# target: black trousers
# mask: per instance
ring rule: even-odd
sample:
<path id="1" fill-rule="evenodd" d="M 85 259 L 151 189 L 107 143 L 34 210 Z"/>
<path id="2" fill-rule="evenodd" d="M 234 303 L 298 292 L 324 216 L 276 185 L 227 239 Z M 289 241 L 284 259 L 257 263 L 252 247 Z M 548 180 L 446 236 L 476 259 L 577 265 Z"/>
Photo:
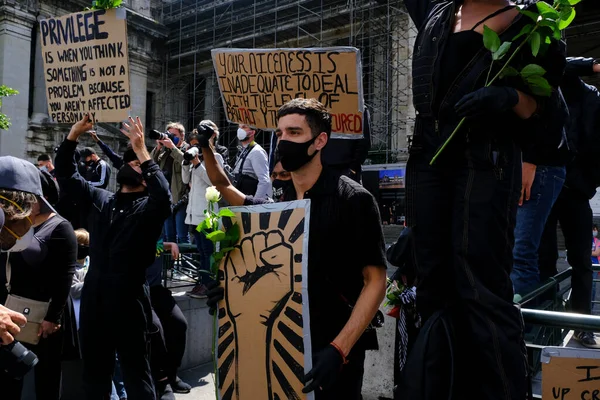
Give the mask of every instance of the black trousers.
<path id="1" fill-rule="evenodd" d="M 447 149 L 453 156 L 433 166 L 428 165 L 432 157 L 426 153 L 412 151 L 407 166 L 407 223 L 413 229 L 417 274 L 417 306 L 424 322 L 436 311 L 450 307 L 460 308 L 460 320 L 454 322 L 458 360 L 455 373 L 454 398 L 503 399 L 524 399 L 526 392 L 526 358 L 523 335 L 523 325 L 519 310 L 513 306 L 513 292 L 510 277 L 517 207 L 521 185 L 521 152 L 512 142 L 483 142 L 466 144 L 463 148 Z M 436 360 L 420 360 L 412 357 L 404 369 L 423 368 L 423 364 L 411 366 L 411 359 L 434 365 Z M 473 367 L 479 372 L 477 380 L 472 378 Z M 417 398 L 406 395 L 400 398 Z"/>
<path id="2" fill-rule="evenodd" d="M 59 400 L 61 391 L 61 367 L 62 359 L 61 357 L 64 334 L 62 329 L 46 338 L 42 338 L 37 345 L 23 344 L 37 355 L 39 361 L 35 368 L 35 391 L 37 400 Z M 16 380 L 0 371 L 0 398 L 3 400 L 21 400 L 23 385 L 23 380 Z"/>
<path id="3" fill-rule="evenodd" d="M 156 381 L 166 378 L 175 379 L 183 358 L 185 352 L 187 331 L 187 321 L 181 310 L 177 304 L 170 291 L 162 286 L 155 286 L 150 289 L 153 318 L 152 322 L 156 329 L 151 336 L 151 361 L 152 373 Z"/>
<path id="4" fill-rule="evenodd" d="M 149 298 L 139 294 L 111 292 L 109 288 L 101 288 L 100 292 L 87 281 L 82 293 L 80 335 L 83 364 L 83 377 L 87 400 L 106 400 L 110 399 L 112 377 L 115 363 L 115 354 L 118 353 L 126 391 L 130 400 L 155 400 L 154 386 L 150 366 L 149 328 L 151 324 L 151 311 Z"/>
<path id="5" fill-rule="evenodd" d="M 316 400 L 362 400 L 362 394 L 361 394 L 364 372 L 365 350 L 353 351 L 347 358 L 349 362 L 343 366 L 342 370 L 336 382 L 329 388 L 323 391 L 316 389 L 315 394 Z"/>
<path id="6" fill-rule="evenodd" d="M 558 247 L 557 242 L 557 224 L 559 220 L 564 237 L 567 253 L 567 260 L 572 269 L 571 285 L 572 283 L 571 307 L 574 312 L 585 314 L 591 314 L 592 289 L 593 277 L 591 258 L 592 228 L 593 224 L 592 217 L 592 211 L 587 197 L 565 186 L 554 205 L 545 227 L 539 250 L 540 279 L 543 281 L 557 274 Z"/>

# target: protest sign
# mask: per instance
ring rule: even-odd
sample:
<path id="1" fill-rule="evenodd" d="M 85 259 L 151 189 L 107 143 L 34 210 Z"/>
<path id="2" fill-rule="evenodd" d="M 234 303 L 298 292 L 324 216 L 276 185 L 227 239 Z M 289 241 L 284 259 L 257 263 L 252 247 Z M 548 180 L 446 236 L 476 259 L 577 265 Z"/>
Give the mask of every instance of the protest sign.
<path id="1" fill-rule="evenodd" d="M 245 124 L 262 129 L 277 129 L 276 113 L 279 107 L 294 98 L 314 98 L 321 102 L 332 114 L 332 132 L 351 138 L 362 138 L 362 118 L 363 104 L 362 69 L 359 49 L 344 47 L 333 48 L 291 49 L 212 49 L 212 56 L 227 119 L 231 122 Z"/>
<path id="2" fill-rule="evenodd" d="M 301 379 L 311 368 L 311 352 L 307 278 L 307 259 L 310 199 L 292 202 L 246 207 L 232 207 L 240 230 L 240 240 L 221 262 L 219 274 L 225 291 L 224 300 L 218 304 L 218 332 L 216 340 L 218 363 L 218 390 L 220 399 L 254 400 L 259 399 L 314 399 L 314 394 L 303 394 Z"/>
<path id="3" fill-rule="evenodd" d="M 600 399 L 600 355 L 597 350 L 556 347 L 547 347 L 542 350 L 542 399 L 581 400 L 589 400 Z"/>
<path id="4" fill-rule="evenodd" d="M 85 113 L 89 113 L 92 119 L 97 122 L 118 122 L 126 119 L 131 106 L 126 21 L 126 9 L 119 8 L 107 10 L 92 10 L 70 14 L 60 17 L 40 20 L 40 30 L 44 68 L 49 115 L 54 122 L 71 124 L 80 120 Z"/>

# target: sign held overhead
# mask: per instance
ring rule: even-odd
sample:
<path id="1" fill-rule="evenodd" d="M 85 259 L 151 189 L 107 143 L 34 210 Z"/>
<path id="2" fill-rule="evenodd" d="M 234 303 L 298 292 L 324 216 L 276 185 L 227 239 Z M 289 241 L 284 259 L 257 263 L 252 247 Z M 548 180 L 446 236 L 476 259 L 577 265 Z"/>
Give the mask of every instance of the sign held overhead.
<path id="1" fill-rule="evenodd" d="M 48 106 L 49 115 L 54 122 L 72 124 L 81 119 L 84 114 L 89 113 L 94 122 L 120 122 L 128 117 L 131 106 L 126 22 L 122 8 L 110 10 L 93 10 L 70 14 L 60 17 L 47 19 L 40 21 L 40 30 Z"/>
<path id="2" fill-rule="evenodd" d="M 260 129 L 277 129 L 276 113 L 279 107 L 295 98 L 314 98 L 321 102 L 332 114 L 332 132 L 353 138 L 362 138 L 362 117 L 363 103 L 362 70 L 359 49 L 347 47 L 332 48 L 290 49 L 212 49 L 212 57 L 227 118 L 230 122 L 250 125 Z"/>

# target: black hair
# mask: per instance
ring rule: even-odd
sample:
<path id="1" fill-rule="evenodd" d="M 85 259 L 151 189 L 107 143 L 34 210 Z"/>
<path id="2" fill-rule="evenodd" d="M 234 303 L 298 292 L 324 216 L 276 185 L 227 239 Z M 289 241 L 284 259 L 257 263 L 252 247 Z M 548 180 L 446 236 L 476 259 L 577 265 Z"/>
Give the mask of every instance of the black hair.
<path id="1" fill-rule="evenodd" d="M 53 207 L 55 205 L 58 203 L 60 192 L 58 184 L 49 172 L 39 170 L 43 195 Z"/>
<path id="2" fill-rule="evenodd" d="M 304 115 L 314 137 L 318 136 L 321 132 L 325 132 L 329 139 L 331 132 L 331 116 L 328 110 L 319 102 L 313 98 L 310 99 L 298 98 L 290 101 L 280 107 L 277 113 L 277 119 L 287 115 L 295 114 Z"/>
<path id="3" fill-rule="evenodd" d="M 37 159 L 37 161 L 51 161 L 51 159 L 49 155 L 47 154 L 44 154 L 40 155 Z"/>
<path id="4" fill-rule="evenodd" d="M 123 162 L 126 163 L 137 160 L 138 158 L 133 148 L 127 148 L 123 156 Z"/>

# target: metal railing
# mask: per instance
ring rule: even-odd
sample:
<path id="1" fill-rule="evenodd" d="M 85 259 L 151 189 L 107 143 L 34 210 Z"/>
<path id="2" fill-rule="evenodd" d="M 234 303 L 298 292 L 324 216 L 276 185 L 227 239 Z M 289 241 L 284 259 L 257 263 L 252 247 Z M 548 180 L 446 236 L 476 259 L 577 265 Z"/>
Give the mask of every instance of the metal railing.
<path id="1" fill-rule="evenodd" d="M 162 271 L 162 279 L 164 287 L 186 287 L 196 285 L 200 271 L 200 256 L 195 245 L 189 244 L 179 244 L 180 255 L 178 259 L 173 260 L 169 252 L 164 252 L 161 256 L 163 268 Z"/>

